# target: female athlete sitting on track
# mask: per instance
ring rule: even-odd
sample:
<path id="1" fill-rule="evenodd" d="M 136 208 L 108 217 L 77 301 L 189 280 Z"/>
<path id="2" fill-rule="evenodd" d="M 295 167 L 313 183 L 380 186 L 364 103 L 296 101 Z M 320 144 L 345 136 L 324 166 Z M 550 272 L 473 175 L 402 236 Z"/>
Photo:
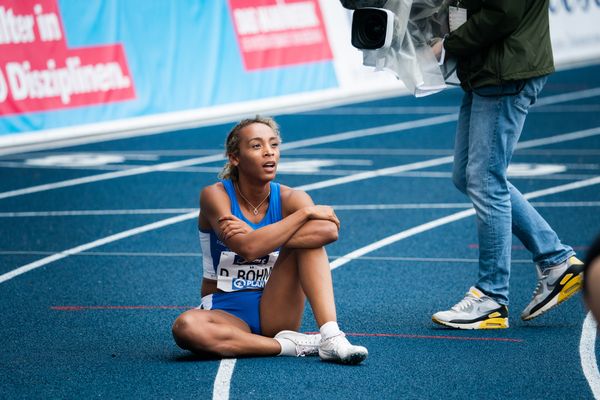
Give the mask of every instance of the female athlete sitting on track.
<path id="1" fill-rule="evenodd" d="M 178 346 L 196 353 L 224 357 L 282 355 L 299 356 L 319 354 L 322 360 L 351 364 L 360 363 L 369 355 L 365 347 L 351 345 L 337 324 L 330 267 L 324 246 L 338 239 L 339 221 L 331 207 L 315 205 L 306 193 L 274 182 L 280 154 L 279 146 L 281 142 L 278 126 L 273 119 L 258 117 L 253 119 L 243 120 L 232 129 L 226 140 L 226 154 L 229 160 L 220 176 L 223 180 L 202 189 L 200 200 L 199 228 L 203 259 L 202 301 L 200 308 L 187 311 L 178 317 L 173 326 L 173 335 Z M 306 297 L 308 299 L 321 333 L 317 335 L 309 335 L 296 332 L 300 325 Z"/>

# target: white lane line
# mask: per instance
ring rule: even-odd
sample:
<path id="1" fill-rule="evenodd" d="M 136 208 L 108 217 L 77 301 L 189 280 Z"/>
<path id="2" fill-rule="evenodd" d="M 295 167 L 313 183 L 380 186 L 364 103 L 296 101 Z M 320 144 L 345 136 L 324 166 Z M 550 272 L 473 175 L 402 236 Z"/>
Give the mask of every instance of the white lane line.
<path id="1" fill-rule="evenodd" d="M 219 155 L 208 156 L 160 164 L 151 166 L 146 166 L 119 171 L 112 172 L 72 179 L 46 184 L 29 187 L 0 193 L 0 199 L 2 199 L 40 192 L 89 183 L 143 174 L 160 171 L 166 171 L 178 168 L 205 163 L 213 162 L 223 160 L 225 156 Z"/>
<path id="2" fill-rule="evenodd" d="M 589 311 L 583 323 L 579 350 L 582 368 L 586 379 L 589 385 L 595 399 L 600 399 L 600 373 L 597 362 L 595 349 L 595 345 L 598 327 L 597 323 Z"/>
<path id="3" fill-rule="evenodd" d="M 160 171 L 165 171 L 223 160 L 225 156 L 218 154 L 201 157 L 124 170 L 94 175 L 14 190 L 0 193 L 0 199 L 7 198 L 29 194 L 90 183 L 143 174 Z M 311 146 L 319 144 L 336 142 L 361 137 L 393 133 L 428 126 L 451 122 L 457 119 L 457 115 L 435 117 L 411 121 L 378 127 L 358 130 L 335 134 L 292 142 L 282 145 L 282 150 Z"/>
<path id="4" fill-rule="evenodd" d="M 23 266 L 0 276 L 0 283 L 13 278 L 17 276 L 71 255 L 80 253 L 83 251 L 98 247 L 111 242 L 140 233 L 190 219 L 197 218 L 198 212 L 194 211 L 189 213 L 159 221 L 152 224 L 146 225 L 123 232 L 60 252 Z M 328 180 L 326 185 L 320 185 L 319 188 L 342 184 L 348 182 L 345 180 L 341 181 L 335 180 Z M 295 188 L 306 191 L 313 190 L 309 184 Z M 369 177 L 379 176 L 377 169 L 371 172 Z M 363 173 L 359 173 L 361 179 L 369 179 Z M 417 165 L 411 164 L 415 168 L 420 167 L 422 163 L 416 163 Z M 382 170 L 387 170 L 390 168 L 385 168 Z"/>
<path id="5" fill-rule="evenodd" d="M 336 185 L 359 181 L 376 177 L 392 175 L 400 172 L 404 172 L 452 163 L 453 156 L 442 157 L 414 163 L 385 168 L 373 171 L 368 171 L 337 178 L 327 180 L 301 186 L 297 188 L 306 191 L 319 189 Z M 576 140 L 600 134 L 600 127 L 588 129 L 557 135 L 542 139 L 534 139 L 517 144 L 517 149 L 530 148 L 543 145 L 559 143 Z"/>
<path id="6" fill-rule="evenodd" d="M 408 171 L 451 163 L 453 160 L 453 155 L 445 157 L 419 162 L 384 168 L 372 171 L 368 171 L 346 176 L 313 183 L 300 186 L 296 189 L 304 190 L 306 191 L 319 189 L 372 178 L 377 177 L 390 175 L 395 173 Z"/>
<path id="7" fill-rule="evenodd" d="M 457 112 L 458 106 L 444 106 L 430 107 L 406 106 L 374 107 L 347 107 L 329 110 L 303 113 L 305 115 L 312 115 L 325 116 L 330 115 L 334 116 L 345 115 L 389 115 L 422 114 L 436 114 L 453 113 Z M 596 104 L 583 104 L 579 105 L 543 106 L 540 107 L 534 106 L 531 111 L 537 113 L 595 113 L 600 112 L 600 105 Z"/>
<path id="8" fill-rule="evenodd" d="M 449 223 L 463 219 L 470 216 L 475 215 L 475 210 L 471 208 L 425 223 L 387 237 L 355 250 L 337 259 L 330 264 L 332 270 L 341 266 L 357 258 L 365 255 L 386 246 L 415 235 Z M 600 184 L 600 175 L 593 178 L 540 190 L 524 194 L 525 199 L 530 199 L 559 193 Z"/>
<path id="9" fill-rule="evenodd" d="M 84 251 L 126 238 L 132 236 L 190 219 L 197 218 L 197 212 L 193 212 L 162 220 L 125 231 L 96 240 L 61 252 L 20 267 L 4 274 L 0 275 L 0 284 L 15 277 L 53 262 Z"/>
<path id="10" fill-rule="evenodd" d="M 517 149 L 523 149 L 541 146 L 551 144 L 561 143 L 565 141 L 580 139 L 593 136 L 600 134 L 600 127 L 577 131 L 560 135 L 551 136 L 546 138 L 530 140 L 521 143 L 517 145 Z"/>
<path id="11" fill-rule="evenodd" d="M 155 226 L 160 227 L 197 217 L 196 211 L 190 213 L 160 221 L 154 224 L 147 225 L 117 234 L 58 253 L 21 267 L 0 276 L 0 283 L 21 274 L 66 257 L 70 254 L 78 253 L 120 239 L 119 235 L 132 232 L 124 237 L 147 231 L 145 227 L 172 220 L 173 222 Z M 443 163 L 452 162 L 452 157 L 443 157 L 423 162 L 420 162 L 381 169 L 353 175 L 347 177 L 327 180 L 297 187 L 296 189 L 308 191 L 339 185 L 360 180 L 383 176 L 393 170 L 401 169 L 406 170 L 424 168 L 433 165 L 439 165 Z M 445 217 L 443 224 L 436 220 L 422 226 L 415 227 L 408 231 L 402 232 L 391 238 L 387 238 L 372 245 L 381 247 L 417 233 L 454 221 L 457 216 L 461 219 L 474 213 L 473 208 Z M 600 177 L 589 179 L 534 192 L 529 195 L 524 195 L 527 199 L 588 186 L 587 182 L 595 182 L 600 181 Z M 371 250 L 359 249 L 352 253 L 342 257 L 359 257 L 380 247 L 376 247 Z M 565 140 L 575 140 L 578 135 L 570 134 L 559 135 Z M 344 262 L 342 258 L 334 261 L 333 265 L 339 262 L 343 264 L 351 260 L 352 258 Z M 104 240 L 115 237 L 106 243 Z M 145 229 L 137 233 L 136 229 Z M 563 191 L 559 188 L 568 188 Z"/>
<path id="12" fill-rule="evenodd" d="M 125 215 L 145 215 L 168 214 L 180 214 L 192 212 L 198 212 L 198 209 L 190 208 L 168 208 L 166 209 L 125 209 L 103 210 L 78 210 L 56 211 L 47 211 L 15 212 L 0 212 L 0 218 L 42 217 L 53 217 L 76 216 L 102 216 Z"/>
<path id="13" fill-rule="evenodd" d="M 320 111 L 311 111 L 302 113 L 302 115 L 315 115 L 319 116 L 336 115 L 387 115 L 410 114 L 433 114 L 456 113 L 460 106 L 454 105 L 452 106 L 398 106 L 378 107 L 374 106 L 370 107 L 343 107 Z"/>
<path id="14" fill-rule="evenodd" d="M 441 113 L 456 113 L 458 106 L 400 106 L 378 107 L 354 107 L 350 106 L 346 107 L 342 107 L 326 110 L 318 111 L 318 110 L 301 113 L 305 115 L 392 115 L 409 113 L 418 114 Z M 549 107 L 542 107 L 547 105 L 600 96 L 600 88 L 593 88 L 580 91 L 544 97 L 540 98 L 532 108 L 536 112 L 596 112 L 600 110 L 598 104 L 578 105 L 572 105 L 562 106 L 556 109 Z"/>
<path id="15" fill-rule="evenodd" d="M 425 223 L 387 237 L 355 250 L 333 261 L 330 265 L 331 269 L 333 270 L 344 265 L 349 262 L 359 257 L 361 257 L 371 252 L 409 237 L 461 219 L 474 215 L 475 213 L 474 209 L 468 209 Z"/>
<path id="16" fill-rule="evenodd" d="M 560 103 L 587 98 L 595 97 L 600 96 L 600 88 L 593 88 L 584 90 L 555 95 L 542 97 L 538 99 L 536 103 L 533 107 L 538 107 L 551 104 Z"/>
<path id="17" fill-rule="evenodd" d="M 229 399 L 231 377 L 232 377 L 236 361 L 236 359 L 223 359 L 221 361 L 215 378 L 213 392 L 213 400 L 225 399 Z"/>
<path id="18" fill-rule="evenodd" d="M 348 211 L 359 210 L 363 211 L 368 210 L 383 210 L 406 209 L 444 209 L 465 208 L 469 208 L 473 205 L 470 203 L 403 203 L 399 204 L 367 204 L 345 205 L 331 205 L 337 211 Z M 569 207 L 567 208 L 578 207 L 600 207 L 600 201 L 585 201 L 579 202 L 573 201 L 571 202 L 531 202 L 532 206 L 543 208 L 543 207 L 554 208 Z"/>
<path id="19" fill-rule="evenodd" d="M 202 157 L 131 169 L 124 171 L 118 171 L 46 184 L 0 193 L 0 199 L 24 195 L 44 191 L 101 181 L 136 175 L 159 171 L 164 171 L 216 161 L 223 160 L 224 156 L 216 154 L 211 156 Z M 344 133 L 331 135 L 292 142 L 283 145 L 281 149 L 291 149 L 363 137 L 389 133 L 450 122 L 457 120 L 457 113 L 395 124 L 380 127 L 357 130 Z M 600 95 L 600 88 L 579 91 L 553 96 L 545 97 L 538 100 L 538 105 L 552 104 Z M 522 145 L 516 148 L 524 148 Z"/>
<path id="20" fill-rule="evenodd" d="M 17 255 L 29 256 L 32 255 L 53 255 L 62 254 L 75 257 L 153 257 L 176 258 L 188 257 L 191 258 L 202 258 L 202 253 L 168 253 L 146 252 L 106 252 L 96 251 L 73 253 L 66 251 L 54 252 L 56 251 L 44 251 L 4 250 L 0 252 L 0 256 Z M 468 263 L 477 263 L 478 259 L 474 258 L 470 259 L 464 258 L 446 258 L 406 257 L 382 256 L 361 256 L 354 259 L 363 260 L 388 261 L 399 261 L 422 262 L 432 263 L 437 262 Z M 531 263 L 531 259 L 511 259 L 511 263 Z M 327 257 L 331 260 L 335 260 L 344 256 L 330 255 Z"/>
<path id="21" fill-rule="evenodd" d="M 8 212 L 0 212 L 0 218 L 52 217 L 77 216 L 102 216 L 125 215 L 148 215 L 171 214 L 179 214 L 199 211 L 199 209 L 189 208 L 168 208 L 164 209 L 132 209 L 98 210 L 78 210 L 56 211 Z M 472 203 L 401 203 L 397 204 L 365 204 L 331 205 L 337 211 L 354 211 L 383 210 L 408 209 L 451 209 L 470 208 Z M 566 202 L 531 202 L 532 205 L 538 208 L 566 208 L 589 207 L 600 207 L 600 201 L 570 201 Z"/>
<path id="22" fill-rule="evenodd" d="M 202 258 L 202 253 L 167 253 L 145 252 L 82 252 L 75 254 L 69 254 L 70 256 L 81 257 L 153 257 L 178 258 L 184 257 L 197 258 Z M 480 261 L 476 258 L 440 258 L 412 257 L 376 256 L 364 256 L 356 258 L 362 260 L 385 261 L 405 261 L 416 262 L 437 263 L 441 262 L 460 263 L 477 263 Z M 63 253 L 64 252 L 40 251 L 0 251 L 0 256 L 9 255 L 51 255 Z M 531 259 L 511 259 L 512 264 L 531 263 Z M 335 255 L 329 255 L 328 258 L 334 260 L 342 257 Z"/>
<path id="23" fill-rule="evenodd" d="M 343 133 L 314 138 L 305 139 L 283 144 L 282 150 L 294 149 L 328 143 L 377 135 L 393 133 L 406 130 L 424 127 L 452 122 L 457 120 L 459 114 L 452 114 L 403 122 L 379 127 L 369 128 L 356 130 Z"/>

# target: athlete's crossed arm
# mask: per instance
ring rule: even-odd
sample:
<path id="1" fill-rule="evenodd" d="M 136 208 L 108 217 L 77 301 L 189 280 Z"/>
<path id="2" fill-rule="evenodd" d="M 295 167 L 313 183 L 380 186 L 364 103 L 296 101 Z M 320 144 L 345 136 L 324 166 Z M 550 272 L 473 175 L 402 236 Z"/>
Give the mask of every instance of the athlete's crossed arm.
<path id="1" fill-rule="evenodd" d="M 282 187 L 282 205 L 284 218 L 276 223 L 254 230 L 243 221 L 232 215 L 230 211 L 230 200 L 222 186 L 216 184 L 203 189 L 200 201 L 201 212 L 217 235 L 231 250 L 248 260 L 252 260 L 269 253 L 280 247 L 303 248 L 316 248 L 336 240 L 339 227 L 339 221 L 332 208 L 327 206 L 315 206 L 310 198 L 306 193 Z"/>
<path id="2" fill-rule="evenodd" d="M 318 219 L 312 219 L 304 224 L 284 245 L 284 247 L 293 248 L 317 248 L 322 247 L 337 240 L 340 226 L 340 223 L 332 208 L 328 206 L 318 206 L 326 208 L 328 218 Z M 313 200 L 306 192 L 285 187 L 282 187 L 282 210 L 284 217 L 306 207 L 315 207 Z"/>

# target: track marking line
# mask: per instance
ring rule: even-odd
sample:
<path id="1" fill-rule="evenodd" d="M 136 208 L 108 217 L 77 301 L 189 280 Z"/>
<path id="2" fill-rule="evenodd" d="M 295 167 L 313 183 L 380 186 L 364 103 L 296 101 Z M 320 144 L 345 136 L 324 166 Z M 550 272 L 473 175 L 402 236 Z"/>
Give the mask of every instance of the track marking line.
<path id="1" fill-rule="evenodd" d="M 170 225 L 193 218 L 197 218 L 197 212 L 192 212 L 162 220 L 135 228 L 121 232 L 63 251 L 41 259 L 0 275 L 0 284 L 15 277 L 53 262 L 81 252 L 113 242 L 129 237 Z"/>
<path id="2" fill-rule="evenodd" d="M 163 220 L 125 231 L 54 254 L 1 275 L 0 276 L 0 283 L 32 270 L 69 256 L 125 238 L 197 217 L 198 213 L 195 211 Z M 471 208 L 412 228 L 401 232 L 354 251 L 333 261 L 331 265 L 333 270 L 357 257 L 362 256 L 384 246 L 428 230 L 474 215 L 475 211 Z M 600 183 L 600 176 L 593 178 L 536 191 L 523 195 L 528 199 L 549 195 L 593 185 Z M 307 191 L 348 183 L 346 179 L 335 179 L 302 186 L 295 188 Z M 376 170 L 367 175 L 362 173 L 357 175 L 355 180 L 372 178 L 381 175 Z M 427 163 L 415 163 L 422 166 Z"/>
<path id="3" fill-rule="evenodd" d="M 153 310 L 157 309 L 161 310 L 168 309 L 168 310 L 175 309 L 192 309 L 196 306 L 179 306 L 157 305 L 150 306 L 140 305 L 108 305 L 90 306 L 70 305 L 68 306 L 51 306 L 50 309 L 56 311 L 72 311 L 95 310 Z"/>
<path id="4" fill-rule="evenodd" d="M 199 209 L 189 208 L 168 208 L 164 209 L 125 209 L 103 210 L 78 210 L 56 211 L 11 212 L 0 212 L 0 218 L 52 217 L 77 216 L 102 216 L 125 215 L 148 215 L 171 214 L 179 214 L 199 211 Z M 380 210 L 427 209 L 451 209 L 470 208 L 472 203 L 399 203 L 395 204 L 363 204 L 331 205 L 337 211 L 357 211 Z M 571 201 L 567 202 L 531 202 L 532 205 L 538 208 L 556 208 L 595 207 L 600 207 L 600 201 Z"/>
<path id="5" fill-rule="evenodd" d="M 595 399 L 600 399 L 600 373 L 596 358 L 595 345 L 598 327 L 597 323 L 591 313 L 589 311 L 583 323 L 579 350 L 582 368 L 585 377 L 589 385 Z"/>
<path id="6" fill-rule="evenodd" d="M 452 340 L 475 341 L 486 341 L 509 342 L 526 342 L 522 339 L 507 338 L 489 337 L 469 337 L 437 335 L 425 335 L 403 334 L 375 333 L 346 333 L 347 336 L 366 337 L 394 337 L 414 339 L 431 339 Z"/>
<path id="7" fill-rule="evenodd" d="M 9 212 L 0 212 L 0 218 L 11 218 L 34 217 L 53 217 L 76 216 L 103 216 L 126 215 L 146 215 L 169 214 L 179 214 L 193 212 L 197 212 L 199 209 L 189 208 L 167 208 L 165 209 L 124 209 L 102 210 L 78 210 L 56 211 Z"/>
<path id="8" fill-rule="evenodd" d="M 213 400 L 229 399 L 231 377 L 232 377 L 236 362 L 236 359 L 224 359 L 220 361 L 216 376 L 214 381 L 213 392 Z"/>
<path id="9" fill-rule="evenodd" d="M 107 257 L 155 257 L 178 258 L 184 257 L 199 258 L 203 257 L 201 253 L 166 253 L 144 252 L 81 252 L 76 254 L 69 254 L 70 256 L 81 257 L 96 257 L 100 256 Z M 444 263 L 477 263 L 480 261 L 476 258 L 459 258 L 437 257 L 406 257 L 384 256 L 362 256 L 355 258 L 361 260 L 394 261 L 407 262 Z M 9 255 L 53 255 L 59 253 L 48 251 L 0 251 L 0 256 Z M 511 259 L 512 264 L 531 264 L 531 259 Z M 586 246 L 573 246 L 573 250 L 587 250 Z M 342 257 L 335 255 L 328 255 L 328 260 L 334 260 Z M 477 248 L 470 245 L 469 248 Z"/>
<path id="10" fill-rule="evenodd" d="M 225 156 L 215 155 L 171 162 L 119 171 L 105 173 L 46 184 L 8 191 L 0 193 L 0 199 L 8 198 L 61 188 L 131 176 L 161 171 L 168 171 L 179 168 L 223 160 Z M 347 140 L 356 138 L 390 133 L 455 121 L 458 118 L 456 114 L 399 123 L 380 127 L 358 130 L 291 142 L 281 147 L 284 149 L 291 149 Z M 522 149 L 584 138 L 600 134 L 600 127 L 588 129 L 554 136 L 546 138 L 530 140 L 517 145 L 517 149 Z M 374 171 L 371 171 L 333 179 L 344 183 L 371 178 Z M 454 156 L 448 156 L 421 162 L 426 166 L 421 167 L 442 165 L 452 162 Z M 380 176 L 409 171 L 401 166 L 380 169 Z M 315 188 L 320 188 L 317 183 Z M 303 187 L 311 187 L 309 184 Z"/>
<path id="11" fill-rule="evenodd" d="M 84 184 L 156 172 L 163 172 L 185 167 L 224 160 L 225 156 L 218 154 L 201 157 L 124 170 L 105 173 L 24 188 L 9 191 L 0 193 L 0 199 L 8 198 Z M 282 145 L 282 150 L 311 146 L 319 144 L 337 142 L 361 137 L 393 133 L 423 127 L 451 122 L 457 120 L 457 115 L 449 115 L 422 119 L 393 124 L 379 127 L 356 130 L 342 133 L 295 141 Z"/>
<path id="12" fill-rule="evenodd" d="M 330 266 L 332 270 L 346 264 L 354 259 L 401 240 L 432 229 L 441 226 L 475 215 L 475 210 L 471 208 L 422 224 L 387 237 L 363 247 L 355 250 L 333 261 Z M 524 197 L 529 200 L 535 198 L 559 193 L 600 184 L 600 175 L 593 178 L 553 187 L 524 194 Z"/>
<path id="13" fill-rule="evenodd" d="M 23 266 L 4 274 L 0 275 L 0 283 L 27 272 L 74 254 L 134 235 L 197 217 L 196 211 L 163 220 L 119 233 L 82 245 L 64 251 Z M 336 178 L 296 187 L 297 190 L 309 191 L 382 176 L 393 173 L 399 170 L 407 171 L 411 169 L 417 169 L 452 162 L 453 156 L 448 156 L 430 160 L 380 169 L 373 171 L 364 172 L 341 178 Z M 383 246 L 435 227 L 443 225 L 474 214 L 474 209 L 469 209 L 410 229 L 371 245 L 383 247 Z M 521 143 L 521 148 L 527 148 L 546 144 L 579 139 L 600 134 L 600 127 L 558 135 L 540 140 L 534 140 Z M 570 190 L 585 186 L 589 181 L 596 182 L 600 177 L 576 182 L 530 193 L 527 199 L 560 192 L 552 192 L 558 188 L 566 188 Z M 175 164 L 179 165 L 183 163 L 191 162 L 191 160 L 186 160 L 157 165 L 153 167 L 144 167 L 144 170 L 154 169 L 158 170 L 173 168 Z M 372 251 L 362 248 L 343 257 L 356 257 Z M 293 143 L 302 142 L 306 145 L 311 145 L 309 141 L 323 139 L 317 138 Z M 332 266 L 339 262 L 343 264 L 343 258 L 333 261 Z M 127 173 L 131 171 L 120 171 L 119 173 Z M 375 129 L 369 129 L 373 135 Z M 112 175 L 112 173 L 101 175 Z M 353 131 L 355 134 L 360 131 Z"/>

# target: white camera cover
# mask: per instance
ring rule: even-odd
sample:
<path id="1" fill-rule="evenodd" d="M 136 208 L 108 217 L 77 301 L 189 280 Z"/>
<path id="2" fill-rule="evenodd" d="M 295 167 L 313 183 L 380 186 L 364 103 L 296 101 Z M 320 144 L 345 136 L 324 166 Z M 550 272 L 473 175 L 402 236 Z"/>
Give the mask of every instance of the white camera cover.
<path id="1" fill-rule="evenodd" d="M 450 59 L 440 67 L 430 45 L 433 38 L 443 38 L 448 32 L 448 0 L 387 0 L 383 8 L 392 11 L 397 19 L 394 25 L 394 37 L 390 47 L 373 50 L 363 50 L 363 65 L 374 67 L 378 70 L 389 70 L 411 90 L 415 96 L 419 97 L 438 92 L 446 88 L 446 82 L 453 84 L 457 83 L 451 76 L 453 72 L 455 63 Z"/>

